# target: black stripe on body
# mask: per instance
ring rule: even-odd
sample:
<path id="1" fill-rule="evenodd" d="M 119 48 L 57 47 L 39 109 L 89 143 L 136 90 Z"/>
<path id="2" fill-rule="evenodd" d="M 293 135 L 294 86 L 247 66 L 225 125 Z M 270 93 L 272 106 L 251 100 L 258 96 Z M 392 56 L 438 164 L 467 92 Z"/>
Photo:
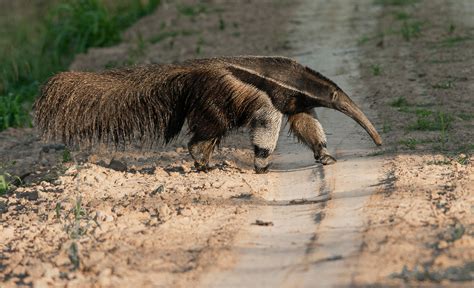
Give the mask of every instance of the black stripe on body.
<path id="1" fill-rule="evenodd" d="M 255 73 L 233 66 L 229 66 L 227 69 L 239 80 L 247 84 L 251 85 L 264 92 L 269 96 L 274 106 L 283 113 L 288 114 L 294 114 L 308 109 L 314 107 L 321 106 L 318 99 L 305 94 L 300 91 L 289 88 L 279 84 L 277 80 L 271 80 Z"/>

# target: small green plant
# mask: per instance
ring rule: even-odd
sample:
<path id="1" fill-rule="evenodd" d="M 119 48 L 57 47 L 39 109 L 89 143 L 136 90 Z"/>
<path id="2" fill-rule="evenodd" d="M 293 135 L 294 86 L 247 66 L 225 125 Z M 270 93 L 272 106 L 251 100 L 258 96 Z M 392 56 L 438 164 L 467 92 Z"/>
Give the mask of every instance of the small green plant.
<path id="1" fill-rule="evenodd" d="M 450 23 L 449 27 L 448 28 L 448 33 L 451 34 L 455 31 L 456 27 L 453 23 Z"/>
<path id="2" fill-rule="evenodd" d="M 397 108 L 398 111 L 403 112 L 409 112 L 411 111 L 410 106 L 411 108 L 411 105 L 406 98 L 401 96 L 390 102 L 390 106 L 396 108 Z"/>
<path id="3" fill-rule="evenodd" d="M 399 108 L 407 106 L 409 106 L 409 104 L 406 98 L 404 97 L 398 97 L 398 98 L 391 102 L 390 105 L 390 106 L 394 107 Z"/>
<path id="4" fill-rule="evenodd" d="M 200 37 L 199 37 L 197 42 L 196 45 L 195 53 L 198 55 L 201 54 L 203 45 L 205 44 L 205 42 L 204 38 Z"/>
<path id="5" fill-rule="evenodd" d="M 61 203 L 59 202 L 57 202 L 55 206 L 55 213 L 58 220 L 61 221 Z"/>
<path id="6" fill-rule="evenodd" d="M 459 112 L 458 117 L 465 121 L 469 121 L 473 119 L 474 119 L 474 113 L 460 113 Z"/>
<path id="7" fill-rule="evenodd" d="M 9 189 L 9 184 L 6 179 L 6 175 L 0 175 L 0 196 L 4 195 Z"/>
<path id="8" fill-rule="evenodd" d="M 443 81 L 441 81 L 433 85 L 432 84 L 432 88 L 437 89 L 449 89 L 454 87 L 454 81 L 450 79 Z"/>
<path id="9" fill-rule="evenodd" d="M 453 117 L 441 111 L 435 112 L 425 109 L 417 109 L 415 112 L 417 117 L 416 122 L 409 126 L 409 130 L 428 131 L 441 131 L 442 140 L 446 140 L 446 135 L 447 131 L 450 127 L 453 120 Z"/>
<path id="10" fill-rule="evenodd" d="M 384 133 L 388 133 L 388 132 L 392 131 L 392 128 L 391 124 L 385 121 L 384 121 L 382 129 L 383 134 Z"/>
<path id="11" fill-rule="evenodd" d="M 20 177 L 11 175 L 11 174 L 7 172 L 3 172 L 1 173 L 0 174 L 0 196 L 4 195 L 5 194 L 12 188 L 14 183 L 21 183 L 22 181 Z M 3 165 L 0 167 L 2 170 L 4 169 Z"/>
<path id="12" fill-rule="evenodd" d="M 451 164 L 451 160 L 447 159 L 449 158 L 445 158 L 442 160 L 436 160 L 428 161 L 427 164 L 430 165 L 449 165 Z"/>
<path id="13" fill-rule="evenodd" d="M 80 265 L 79 250 L 78 246 L 76 242 L 77 241 L 73 241 L 70 246 L 68 252 L 68 257 L 70 261 L 73 266 L 72 270 L 74 270 L 78 269 Z"/>
<path id="14" fill-rule="evenodd" d="M 461 154 L 457 156 L 455 160 L 460 164 L 463 165 L 467 165 L 470 161 L 470 156 L 467 154 L 461 153 Z"/>
<path id="15" fill-rule="evenodd" d="M 400 20 L 406 20 L 410 18 L 410 15 L 407 13 L 403 11 L 398 11 L 394 13 L 395 19 Z"/>
<path id="16" fill-rule="evenodd" d="M 441 147 L 444 151 L 445 147 L 445 146 L 448 140 L 448 130 L 452 117 L 448 117 L 445 113 L 441 112 L 438 113 L 439 123 L 440 133 Z"/>
<path id="17" fill-rule="evenodd" d="M 472 37 L 466 36 L 450 36 L 441 41 L 441 43 L 440 43 L 442 47 L 452 47 L 459 44 L 473 39 Z"/>
<path id="18" fill-rule="evenodd" d="M 415 150 L 417 145 L 421 143 L 417 140 L 413 138 L 407 138 L 409 139 L 401 140 L 400 139 L 399 144 L 401 144 L 405 146 L 406 147 L 411 150 Z"/>
<path id="19" fill-rule="evenodd" d="M 367 35 L 364 35 L 360 37 L 358 41 L 357 41 L 359 45 L 362 45 L 370 41 L 371 38 Z"/>
<path id="20" fill-rule="evenodd" d="M 372 64 L 370 68 L 371 68 L 372 75 L 375 76 L 379 76 L 381 74 L 382 70 L 383 69 L 379 66 L 381 65 L 376 64 Z"/>
<path id="21" fill-rule="evenodd" d="M 82 205 L 82 198 L 78 196 L 70 209 L 64 210 L 61 202 L 57 202 L 55 208 L 55 213 L 57 218 L 60 223 L 63 223 L 63 228 L 69 238 L 72 242 L 68 250 L 68 256 L 73 268 L 73 270 L 79 268 L 80 262 L 79 253 L 79 249 L 77 242 L 80 238 L 89 233 L 91 228 L 101 227 L 94 217 L 93 219 Z M 95 222 L 95 227 L 92 226 Z"/>
<path id="22" fill-rule="evenodd" d="M 195 54 L 199 55 L 200 53 L 201 55 L 202 50 L 202 46 L 201 45 L 197 45 L 195 50 Z"/>
<path id="23" fill-rule="evenodd" d="M 219 30 L 221 30 L 221 31 L 225 30 L 226 26 L 226 24 L 222 17 L 219 17 Z"/>
<path id="24" fill-rule="evenodd" d="M 65 163 L 70 162 L 72 161 L 72 157 L 70 151 L 68 149 L 64 149 L 63 153 L 62 154 L 62 162 Z"/>
<path id="25" fill-rule="evenodd" d="M 421 31 L 422 23 L 418 21 L 408 22 L 410 21 L 404 21 L 401 28 L 400 27 L 400 32 L 402 36 L 405 41 L 410 41 L 411 39 L 419 37 L 421 35 Z"/>

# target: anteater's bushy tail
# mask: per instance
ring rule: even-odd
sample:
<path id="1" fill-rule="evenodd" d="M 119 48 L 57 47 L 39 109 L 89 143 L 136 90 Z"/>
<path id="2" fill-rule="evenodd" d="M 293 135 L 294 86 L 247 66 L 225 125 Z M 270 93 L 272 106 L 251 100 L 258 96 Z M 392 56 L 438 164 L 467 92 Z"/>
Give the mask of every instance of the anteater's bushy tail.
<path id="1" fill-rule="evenodd" d="M 137 140 L 143 143 L 153 143 L 160 139 L 169 141 L 177 135 L 183 126 L 186 114 L 185 100 L 182 96 L 180 76 L 184 74 L 181 68 L 170 65 L 148 65 L 140 67 L 112 70 L 100 73 L 84 72 L 66 72 L 55 75 L 43 87 L 40 96 L 35 104 L 35 121 L 44 138 L 52 140 L 59 140 L 69 145 L 82 144 L 109 143 L 119 144 Z"/>

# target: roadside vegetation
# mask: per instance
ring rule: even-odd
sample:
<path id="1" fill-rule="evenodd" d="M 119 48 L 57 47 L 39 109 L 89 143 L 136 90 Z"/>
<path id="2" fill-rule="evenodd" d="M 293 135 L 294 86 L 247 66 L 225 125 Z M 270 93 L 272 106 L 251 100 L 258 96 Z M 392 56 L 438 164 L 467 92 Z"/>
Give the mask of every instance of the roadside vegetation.
<path id="1" fill-rule="evenodd" d="M 379 275 L 379 286 L 416 286 L 435 285 L 448 286 L 471 283 L 473 279 L 474 265 L 472 261 L 473 221 L 470 213 L 472 205 L 472 180 L 474 144 L 474 123 L 471 70 L 474 39 L 472 27 L 465 23 L 462 7 L 435 1 L 423 0 L 374 0 L 373 5 L 377 5 L 381 10 L 376 31 L 360 37 L 358 42 L 365 55 L 366 62 L 360 63 L 367 83 L 375 92 L 372 97 L 380 116 L 385 148 L 368 155 L 375 156 L 384 155 L 386 174 L 385 188 L 371 198 L 371 207 L 367 209 L 370 223 L 366 236 L 367 258 L 380 262 L 392 263 L 390 268 L 370 267 L 370 275 Z"/>
<path id="2" fill-rule="evenodd" d="M 442 65 L 449 66 L 464 61 L 457 58 L 462 54 L 455 52 L 464 46 L 466 51 L 474 39 L 472 32 L 456 25 L 453 21 L 441 24 L 436 21 L 420 17 L 417 12 L 416 7 L 423 1 L 417 0 L 374 0 L 373 4 L 382 7 L 390 19 L 390 25 L 381 28 L 374 33 L 360 36 L 358 44 L 368 46 L 374 45 L 382 51 L 389 45 L 397 45 L 403 47 L 407 53 L 413 53 L 408 57 L 415 61 L 426 60 L 411 71 L 406 68 L 404 77 L 408 78 L 409 83 L 408 87 L 418 86 L 415 91 L 408 89 L 398 89 L 393 95 L 387 106 L 397 113 L 385 113 L 382 132 L 388 137 L 390 146 L 384 150 L 373 153 L 373 156 L 400 150 L 434 151 L 443 153 L 449 156 L 460 154 L 472 155 L 474 146 L 469 136 L 459 132 L 469 130 L 465 127 L 472 127 L 473 114 L 471 110 L 472 103 L 462 101 L 462 95 L 467 92 L 467 77 L 455 74 L 455 70 L 433 73 L 434 65 Z M 374 77 L 380 77 L 379 81 L 386 81 L 391 77 L 395 77 L 393 68 L 389 69 L 390 63 L 384 63 L 379 61 L 367 64 L 367 73 Z M 408 52 L 412 50 L 417 52 Z M 432 58 L 427 60 L 423 58 Z"/>
<path id="3" fill-rule="evenodd" d="M 121 39 L 121 32 L 128 27 L 138 19 L 152 12 L 159 4 L 160 0 L 150 0 L 146 1 L 136 0 L 127 1 L 123 0 L 114 1 L 104 0 L 68 0 L 64 1 L 49 0 L 36 3 L 26 1 L 15 1 L 11 4 L 1 3 L 4 12 L 0 12 L 0 87 L 0 131 L 10 127 L 23 127 L 31 125 L 30 111 L 41 84 L 53 74 L 66 69 L 73 59 L 75 54 L 85 52 L 88 48 L 108 46 L 118 43 Z"/>

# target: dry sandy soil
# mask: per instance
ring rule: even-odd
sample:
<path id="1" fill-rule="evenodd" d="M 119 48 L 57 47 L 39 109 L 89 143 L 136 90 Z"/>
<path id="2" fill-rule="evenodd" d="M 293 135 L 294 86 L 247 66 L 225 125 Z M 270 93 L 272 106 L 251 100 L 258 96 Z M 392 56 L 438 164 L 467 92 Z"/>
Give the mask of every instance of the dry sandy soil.
<path id="1" fill-rule="evenodd" d="M 368 217 L 360 261 L 360 267 L 365 271 L 354 282 L 363 284 L 376 283 L 398 286 L 401 281 L 414 285 L 437 283 L 448 286 L 455 285 L 472 285 L 474 274 L 474 219 L 472 214 L 474 201 L 474 174 L 472 153 L 474 149 L 474 118 L 473 75 L 474 23 L 472 17 L 473 3 L 469 1 L 417 1 L 412 5 L 386 5 L 378 17 L 378 29 L 370 35 L 362 35 L 360 42 L 367 60 L 362 62 L 362 70 L 367 72 L 363 80 L 371 87 L 373 106 L 383 117 L 383 130 L 386 143 L 384 150 L 386 178 L 382 189 L 372 197 L 365 210 Z"/>
<path id="2" fill-rule="evenodd" d="M 217 151 L 213 161 L 218 168 L 208 173 L 196 173 L 185 148 L 186 134 L 171 146 L 142 151 L 130 147 L 125 151 L 68 151 L 61 144 L 42 143 L 33 129 L 10 129 L 0 133 L 0 172 L 14 175 L 12 189 L 0 198 L 0 287 L 21 286 L 113 287 L 124 286 L 151 287 L 188 286 L 198 282 L 218 262 L 221 270 L 234 266 L 237 257 L 231 248 L 239 231 L 259 219 L 249 218 L 249 211 L 273 185 L 279 174 L 255 175 L 252 169 L 252 152 L 245 132 L 232 134 Z M 376 17 L 377 29 L 359 37 L 361 81 L 367 88 L 371 108 L 377 112 L 385 144 L 383 150 L 366 156 L 383 158 L 385 178 L 381 179 L 377 191 L 364 206 L 363 242 L 357 255 L 357 264 L 351 281 L 353 286 L 453 285 L 470 286 L 474 278 L 473 161 L 474 118 L 473 75 L 474 26 L 471 18 L 473 7 L 470 1 L 374 1 L 368 11 L 354 4 L 352 18 Z M 196 57 L 245 54 L 292 54 L 292 44 L 288 39 L 291 17 L 301 1 L 215 1 L 193 4 L 189 1 L 165 1 L 153 15 L 142 19 L 125 33 L 123 43 L 115 47 L 95 49 L 77 57 L 71 70 L 94 70 L 136 63 L 171 62 Z"/>

